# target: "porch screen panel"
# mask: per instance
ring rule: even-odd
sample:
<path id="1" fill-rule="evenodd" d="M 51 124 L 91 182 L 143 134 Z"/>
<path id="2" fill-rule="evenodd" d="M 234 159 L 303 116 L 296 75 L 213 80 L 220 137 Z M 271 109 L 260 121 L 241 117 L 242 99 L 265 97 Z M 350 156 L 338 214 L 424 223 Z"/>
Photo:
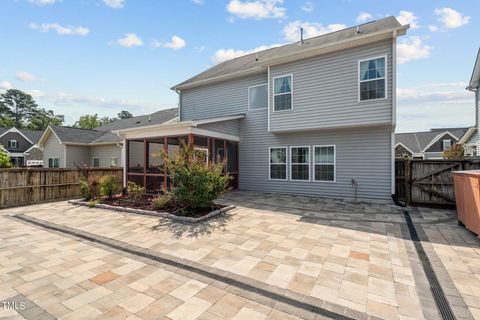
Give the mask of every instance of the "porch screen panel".
<path id="1" fill-rule="evenodd" d="M 129 165 L 128 171 L 131 172 L 143 172 L 144 170 L 144 163 L 145 159 L 144 154 L 144 144 L 143 140 L 129 140 L 128 143 L 128 167 Z"/>
<path id="2" fill-rule="evenodd" d="M 236 172 L 238 171 L 237 164 L 238 160 L 237 156 L 237 144 L 236 142 L 228 141 L 227 144 L 227 156 L 228 154 L 227 161 L 227 172 Z"/>
<path id="3" fill-rule="evenodd" d="M 148 145 L 148 157 L 147 172 L 150 173 L 163 173 L 164 170 L 163 165 L 163 160 L 160 155 L 164 148 L 163 138 L 161 139 L 157 139 L 149 140 L 147 141 Z"/>

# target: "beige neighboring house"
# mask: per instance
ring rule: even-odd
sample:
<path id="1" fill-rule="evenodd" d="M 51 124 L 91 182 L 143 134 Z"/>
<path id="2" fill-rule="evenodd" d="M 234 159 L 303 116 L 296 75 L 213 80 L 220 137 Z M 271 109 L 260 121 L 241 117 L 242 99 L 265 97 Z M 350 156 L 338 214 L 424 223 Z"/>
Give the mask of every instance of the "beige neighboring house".
<path id="1" fill-rule="evenodd" d="M 49 126 L 44 132 L 38 143 L 44 149 L 43 160 L 43 164 L 45 168 L 67 168 L 90 167 L 121 167 L 124 162 L 123 158 L 124 152 L 122 152 L 124 144 L 123 139 L 111 131 L 159 124 L 171 121 L 175 121 L 177 117 L 177 109 L 168 109 L 159 111 L 151 114 L 115 121 L 94 129 L 85 129 L 69 127 L 55 126 Z"/>
<path id="2" fill-rule="evenodd" d="M 475 155 L 480 156 L 480 89 L 480 49 L 479 49 L 469 84 L 466 89 L 471 91 L 475 93 L 475 123 L 476 123 L 475 127 L 467 133 L 464 141 L 463 142 L 466 146 L 476 152 Z"/>

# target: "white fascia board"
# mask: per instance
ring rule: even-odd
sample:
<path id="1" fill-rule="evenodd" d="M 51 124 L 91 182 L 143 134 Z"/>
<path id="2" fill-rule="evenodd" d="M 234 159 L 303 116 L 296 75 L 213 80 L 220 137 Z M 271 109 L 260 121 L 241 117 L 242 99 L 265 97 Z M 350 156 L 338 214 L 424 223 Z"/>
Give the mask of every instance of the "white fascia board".
<path id="1" fill-rule="evenodd" d="M 244 118 L 245 116 L 244 114 L 240 114 L 238 115 L 228 116 L 213 118 L 208 119 L 196 120 L 192 121 L 192 126 L 196 126 L 206 124 L 220 122 L 232 120 L 235 120 Z"/>
<path id="2" fill-rule="evenodd" d="M 448 134 L 452 137 L 458 141 L 460 139 L 448 131 L 444 131 L 436 136 L 422 151 L 422 152 L 426 152 L 426 150 L 430 147 L 436 142 L 443 136 L 446 134 Z"/>
<path id="3" fill-rule="evenodd" d="M 410 148 L 406 147 L 403 143 L 399 142 L 397 142 L 394 147 L 396 148 L 396 147 L 400 145 L 401 146 L 411 153 L 413 155 L 414 153 Z"/>
<path id="4" fill-rule="evenodd" d="M 55 132 L 51 127 L 52 126 L 48 126 L 45 130 L 38 142 L 38 146 L 42 146 L 45 144 L 47 137 L 48 139 L 48 134 L 51 133 L 56 137 L 60 144 L 64 144 Z"/>
<path id="5" fill-rule="evenodd" d="M 1 137 L 7 134 L 8 133 L 15 133 L 19 134 L 29 142 L 32 144 L 34 143 L 26 136 L 20 131 L 15 127 L 13 127 L 9 129 L 0 135 L 0 137 Z"/>
<path id="6" fill-rule="evenodd" d="M 238 136 L 234 135 L 226 134 L 204 129 L 199 128 L 191 126 L 176 127 L 172 127 L 154 128 L 144 128 L 140 130 L 125 132 L 121 135 L 126 139 L 139 139 L 159 137 L 172 136 L 194 134 L 216 138 L 229 140 L 236 141 L 240 140 Z"/>
<path id="7" fill-rule="evenodd" d="M 472 135 L 472 134 L 476 132 L 477 128 L 475 127 L 471 127 L 471 129 L 470 127 L 461 139 L 460 139 L 458 143 L 461 144 L 465 144 Z"/>

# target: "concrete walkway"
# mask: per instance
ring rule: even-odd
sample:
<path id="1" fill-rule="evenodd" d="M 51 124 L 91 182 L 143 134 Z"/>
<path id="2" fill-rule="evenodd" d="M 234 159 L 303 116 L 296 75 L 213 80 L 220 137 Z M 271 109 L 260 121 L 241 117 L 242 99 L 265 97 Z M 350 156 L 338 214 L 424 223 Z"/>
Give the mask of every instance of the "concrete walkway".
<path id="1" fill-rule="evenodd" d="M 0 211 L 0 301 L 15 298 L 20 295 L 36 306 L 30 314 L 0 306 L 0 314 L 28 318 L 37 313 L 58 318 L 108 318 L 155 319 L 165 315 L 169 319 L 306 319 L 339 317 L 359 319 L 373 318 L 390 319 L 442 319 L 431 289 L 431 279 L 424 272 L 424 265 L 412 240 L 403 210 L 393 206 L 316 198 L 244 192 L 226 193 L 222 202 L 236 204 L 237 208 L 226 215 L 197 225 L 186 225 L 156 218 L 74 206 L 61 202 Z M 454 212 L 445 210 L 414 210 L 409 213 L 450 308 L 457 319 L 480 319 L 480 243 L 471 233 L 456 225 Z"/>

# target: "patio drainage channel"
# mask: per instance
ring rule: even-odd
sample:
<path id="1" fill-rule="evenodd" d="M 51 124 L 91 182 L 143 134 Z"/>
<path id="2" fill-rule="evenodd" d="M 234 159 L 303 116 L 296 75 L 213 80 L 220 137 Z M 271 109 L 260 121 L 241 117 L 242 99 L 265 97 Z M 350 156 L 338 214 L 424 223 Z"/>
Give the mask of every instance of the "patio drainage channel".
<path id="1" fill-rule="evenodd" d="M 144 248 L 127 244 L 123 242 L 46 221 L 23 215 L 12 215 L 11 218 L 41 227 L 61 234 L 65 234 L 103 246 L 129 254 L 150 260 L 176 268 L 185 270 L 224 284 L 234 287 L 240 290 L 231 290 L 235 293 L 241 295 L 248 292 L 254 295 L 265 297 L 262 299 L 255 299 L 259 303 L 267 305 L 284 312 L 304 318 L 312 318 L 305 314 L 299 315 L 299 310 L 317 315 L 325 318 L 342 320 L 369 319 L 377 319 L 376 317 L 325 301 L 268 285 L 252 279 L 242 279 L 243 277 L 232 274 L 226 271 L 204 266 L 195 262 L 189 261 L 182 262 Z M 246 298 L 254 299 L 255 298 L 250 295 L 245 295 Z M 336 312 L 323 307 L 327 306 Z"/>
<path id="2" fill-rule="evenodd" d="M 423 247 L 419 236 L 408 211 L 404 211 L 404 215 L 408 228 L 411 238 L 413 242 L 420 261 L 429 284 L 432 295 L 443 320 L 455 320 L 456 318 L 452 310 L 431 263 Z"/>

